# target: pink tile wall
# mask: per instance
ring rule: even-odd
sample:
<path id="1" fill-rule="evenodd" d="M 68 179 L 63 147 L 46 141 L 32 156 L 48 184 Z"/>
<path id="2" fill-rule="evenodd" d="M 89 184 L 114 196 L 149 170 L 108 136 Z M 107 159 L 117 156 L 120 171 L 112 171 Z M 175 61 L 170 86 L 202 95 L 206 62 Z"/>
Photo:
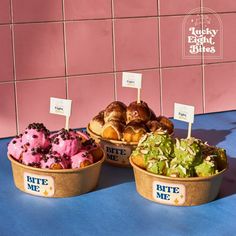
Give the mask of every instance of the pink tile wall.
<path id="1" fill-rule="evenodd" d="M 142 84 L 141 99 L 147 102 L 148 103 L 150 108 L 157 114 L 159 114 L 161 110 L 160 101 L 160 84 L 159 69 L 151 69 L 153 70 L 137 71 L 133 71 L 131 72 L 138 73 L 142 73 Z M 137 99 L 137 93 L 136 89 L 128 88 L 123 88 L 122 85 L 122 73 L 120 72 L 118 73 L 117 74 L 117 99 L 121 101 L 128 105 L 128 104 Z"/>
<path id="2" fill-rule="evenodd" d="M 145 68 L 151 68 L 158 67 L 158 18 L 141 18 L 123 19 L 119 19 L 115 20 L 114 28 L 115 30 L 115 54 L 117 70 L 120 71 L 125 70 L 129 70 Z"/>
<path id="3" fill-rule="evenodd" d="M 59 78 L 57 79 L 50 79 L 38 80 L 22 81 L 16 82 L 17 97 L 18 109 L 18 114 L 19 130 L 21 131 L 26 128 L 28 124 L 36 121 L 45 123 L 49 129 L 53 130 L 57 130 L 64 126 L 65 122 L 64 120 L 65 118 L 57 115 L 49 114 L 50 97 L 56 97 L 64 99 L 66 98 L 66 85 L 65 78 Z"/>
<path id="4" fill-rule="evenodd" d="M 65 19 L 68 20 L 89 19 L 94 19 L 111 18 L 112 11 L 111 10 L 111 0 L 64 0 L 65 10 Z"/>
<path id="5" fill-rule="evenodd" d="M 200 11 L 201 10 L 197 10 L 200 6 L 200 4 L 201 0 L 159 0 L 160 14 L 161 15 L 172 15 L 187 14 L 195 9 L 196 9 L 196 13 L 199 13 Z"/>
<path id="6" fill-rule="evenodd" d="M 0 103 L 1 109 L 0 118 L 1 130 L 0 128 L 1 136 L 1 137 L 5 137 L 12 136 L 16 134 L 16 121 L 15 104 L 14 85 L 14 83 L 1 83 L 0 86 L 0 92 L 1 96 Z"/>
<path id="7" fill-rule="evenodd" d="M 220 13 L 223 12 L 235 12 L 236 10 L 236 1 L 234 0 L 203 0 L 203 7 L 209 8 L 214 10 L 215 11 Z"/>
<path id="8" fill-rule="evenodd" d="M 13 58 L 12 41 L 11 30 L 9 25 L 0 25 L 0 80 L 1 82 L 6 81 L 13 81 Z"/>
<path id="9" fill-rule="evenodd" d="M 71 127 L 75 128 L 80 127 L 86 127 L 89 120 L 97 114 L 107 106 L 114 98 L 114 74 L 94 74 L 92 75 L 87 75 L 81 76 L 69 77 L 68 82 L 68 95 L 69 99 L 72 99 L 72 113 L 70 121 Z"/>
<path id="10" fill-rule="evenodd" d="M 11 19 L 10 10 L 10 0 L 1 0 L 0 3 L 0 23 L 10 23 Z"/>
<path id="11" fill-rule="evenodd" d="M 13 21 L 14 23 L 23 22 L 31 22 L 52 21 L 57 21 L 62 20 L 63 16 L 62 15 L 62 1 L 58 0 L 43 1 L 41 0 L 12 0 L 13 10 Z"/>
<path id="12" fill-rule="evenodd" d="M 64 48 L 63 41 L 63 27 L 62 23 L 38 23 L 36 24 L 16 24 L 14 27 L 14 37 L 15 55 L 16 77 L 17 80 L 22 80 L 26 79 L 39 78 L 49 77 L 64 76 L 65 74 Z"/>
<path id="13" fill-rule="evenodd" d="M 68 74 L 70 75 L 83 74 L 103 72 L 113 71 L 112 54 L 112 24 L 111 20 L 93 20 L 89 21 L 84 21 L 72 22 L 66 23 L 66 44 L 68 63 Z"/>
<path id="14" fill-rule="evenodd" d="M 236 14 L 231 13 L 227 14 L 220 14 L 220 23 L 222 26 L 222 33 L 217 35 L 215 40 L 217 45 L 216 47 L 219 51 L 222 44 L 222 56 L 224 57 L 215 59 L 208 58 L 209 54 L 210 53 L 205 53 L 206 58 L 205 62 L 208 63 L 223 62 L 236 61 L 236 47 L 234 46 L 236 41 L 236 29 L 235 25 L 236 19 Z M 207 15 L 207 16 L 211 17 L 211 25 L 216 28 L 219 24 L 217 18 L 212 17 L 212 15 Z"/>
<path id="15" fill-rule="evenodd" d="M 128 0 L 130 1 L 124 0 L 114 0 L 114 13 L 115 17 L 128 17 L 147 16 L 157 16 L 157 1 L 155 0 L 144 0 L 146 1 L 140 0 Z"/>
<path id="16" fill-rule="evenodd" d="M 183 55 L 183 43 L 185 44 L 186 43 L 182 41 L 182 36 L 183 38 L 182 32 L 183 32 L 185 38 L 189 35 L 188 26 L 189 21 L 186 21 L 186 29 L 182 31 L 183 28 L 183 26 L 184 16 L 172 16 L 168 17 L 161 17 L 160 22 L 160 26 L 161 38 L 160 42 L 161 48 L 161 58 L 162 60 L 161 65 L 162 67 L 166 67 L 181 66 L 186 65 L 201 64 L 201 58 L 199 58 L 199 55 L 193 56 L 193 58 L 184 58 Z M 194 21 L 195 20 L 199 17 L 199 15 L 195 15 L 192 17 Z M 196 29 L 201 29 L 201 26 L 197 26 Z"/>
<path id="17" fill-rule="evenodd" d="M 232 63 L 218 64 L 205 65 L 205 79 L 206 101 L 206 112 L 212 112 L 224 110 L 234 110 L 235 108 L 236 95 L 235 91 L 236 85 L 236 62 Z"/>
<path id="18" fill-rule="evenodd" d="M 136 99 L 136 90 L 121 87 L 122 71 L 139 72 L 143 74 L 143 87 L 141 96 L 157 114 L 163 114 L 167 116 L 173 116 L 173 107 L 174 101 L 196 106 L 196 113 L 212 112 L 235 109 L 236 53 L 235 41 L 236 1 L 232 0 L 98 0 L 53 0 L 49 1 L 33 0 L 0 0 L 0 103 L 2 110 L 0 117 L 0 138 L 15 135 L 31 122 L 36 121 L 45 123 L 49 129 L 56 130 L 64 126 L 64 118 L 49 114 L 49 98 L 52 96 L 73 99 L 73 108 L 70 123 L 73 128 L 84 127 L 93 116 L 110 102 L 116 98 L 128 104 Z M 183 48 L 187 48 L 186 40 L 189 33 L 189 27 L 196 23 L 195 28 L 200 29 L 206 26 L 204 19 L 211 19 L 210 26 L 216 29 L 219 25 L 211 10 L 217 12 L 221 23 L 222 29 L 221 35 L 217 35 L 215 39 L 215 46 L 218 51 L 222 41 L 222 57 L 212 59 L 210 53 L 200 53 L 190 58 L 183 57 Z M 184 28 L 183 23 L 188 13 L 194 9 Z"/>
<path id="19" fill-rule="evenodd" d="M 162 69 L 163 87 L 163 112 L 165 115 L 173 117 L 174 113 L 174 102 L 190 105 L 195 105 L 195 113 L 200 114 L 198 113 L 203 113 L 202 82 L 202 70 L 201 66 L 189 66 L 187 67 L 175 67 Z"/>

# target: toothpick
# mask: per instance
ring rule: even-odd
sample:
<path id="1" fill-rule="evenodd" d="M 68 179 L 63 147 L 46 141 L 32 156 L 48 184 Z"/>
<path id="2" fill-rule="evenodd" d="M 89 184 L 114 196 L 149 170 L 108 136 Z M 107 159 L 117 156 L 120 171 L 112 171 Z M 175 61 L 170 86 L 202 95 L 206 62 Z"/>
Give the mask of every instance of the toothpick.
<path id="1" fill-rule="evenodd" d="M 138 88 L 137 91 L 137 103 L 141 103 L 141 88 Z"/>
<path id="2" fill-rule="evenodd" d="M 71 117 L 67 116 L 66 115 L 66 119 L 65 128 L 67 130 L 69 130 L 69 118 Z"/>
<path id="3" fill-rule="evenodd" d="M 188 139 L 191 138 L 191 134 L 192 124 L 190 121 L 188 124 L 188 136 L 187 137 Z"/>

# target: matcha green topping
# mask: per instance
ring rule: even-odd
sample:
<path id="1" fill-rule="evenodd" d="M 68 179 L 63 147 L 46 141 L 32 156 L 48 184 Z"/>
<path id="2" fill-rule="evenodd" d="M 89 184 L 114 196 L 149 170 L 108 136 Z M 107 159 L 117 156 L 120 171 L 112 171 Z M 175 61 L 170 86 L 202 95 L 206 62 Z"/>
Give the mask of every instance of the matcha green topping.
<path id="1" fill-rule="evenodd" d="M 213 162 L 209 162 L 204 160 L 202 163 L 197 166 L 195 166 L 195 169 L 197 176 L 202 177 L 207 177 L 215 174 L 216 172 L 217 174 L 217 171 L 215 167 L 215 164 Z"/>
<path id="2" fill-rule="evenodd" d="M 168 161 L 166 160 L 149 160 L 148 163 L 147 167 L 147 171 L 154 173 L 154 174 L 165 175 L 167 174 L 168 165 Z"/>
<path id="3" fill-rule="evenodd" d="M 198 139 L 191 138 L 189 139 L 182 139 L 180 140 L 176 139 L 176 143 L 174 147 L 174 152 L 176 159 L 186 167 L 189 168 L 194 166 L 202 162 L 202 158 L 201 147 Z"/>
<path id="4" fill-rule="evenodd" d="M 224 149 L 211 146 L 206 143 L 204 143 L 200 140 L 195 138 L 183 139 L 173 139 L 170 135 L 165 132 L 161 131 L 157 131 L 155 132 L 146 134 L 141 138 L 137 148 L 132 152 L 132 156 L 142 156 L 146 167 L 146 170 L 152 173 L 160 175 L 164 175 L 172 177 L 178 177 L 183 178 L 199 176 L 200 177 L 205 177 L 213 175 L 226 168 L 227 166 L 227 159 L 226 152 Z"/>
<path id="5" fill-rule="evenodd" d="M 173 139 L 165 132 L 161 131 L 156 131 L 155 133 L 151 134 L 146 134 L 140 141 L 138 147 L 134 150 L 132 154 L 133 156 L 138 155 L 143 155 L 145 160 L 145 164 L 148 165 L 149 160 L 156 160 L 160 161 L 164 160 L 168 160 L 172 158 L 174 153 L 174 144 Z"/>

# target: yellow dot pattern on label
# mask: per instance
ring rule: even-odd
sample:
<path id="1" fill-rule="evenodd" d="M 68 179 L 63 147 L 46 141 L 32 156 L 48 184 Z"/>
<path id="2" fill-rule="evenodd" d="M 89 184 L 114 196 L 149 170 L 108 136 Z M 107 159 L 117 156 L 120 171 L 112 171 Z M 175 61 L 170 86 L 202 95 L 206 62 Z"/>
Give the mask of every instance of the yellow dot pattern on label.
<path id="1" fill-rule="evenodd" d="M 177 198 L 174 200 L 174 202 L 177 206 L 179 202 L 179 200 Z"/>

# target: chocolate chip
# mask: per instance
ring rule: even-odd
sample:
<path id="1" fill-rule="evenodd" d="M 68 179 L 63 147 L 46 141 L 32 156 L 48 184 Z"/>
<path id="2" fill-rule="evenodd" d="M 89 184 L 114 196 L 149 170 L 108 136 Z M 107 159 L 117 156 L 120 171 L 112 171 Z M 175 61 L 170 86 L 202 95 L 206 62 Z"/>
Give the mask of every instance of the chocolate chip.
<path id="1" fill-rule="evenodd" d="M 38 136 L 36 135 L 31 136 L 34 138 L 38 138 Z"/>
<path id="2" fill-rule="evenodd" d="M 18 142 L 15 140 L 13 140 L 12 143 L 15 144 Z"/>

